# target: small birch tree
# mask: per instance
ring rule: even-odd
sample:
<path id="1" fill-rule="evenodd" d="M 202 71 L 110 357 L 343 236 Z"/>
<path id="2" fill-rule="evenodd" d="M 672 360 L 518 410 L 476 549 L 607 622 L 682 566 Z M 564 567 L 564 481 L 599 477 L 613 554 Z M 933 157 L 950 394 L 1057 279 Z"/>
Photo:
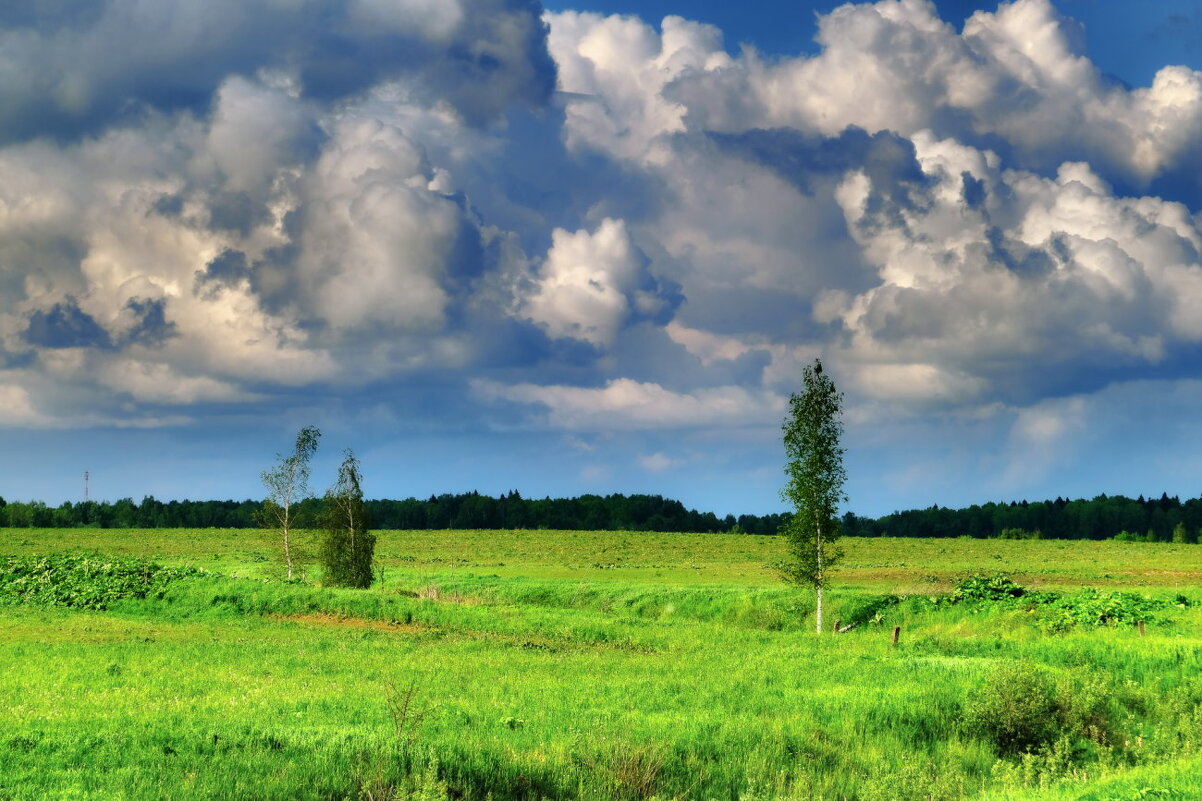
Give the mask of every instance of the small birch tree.
<path id="1" fill-rule="evenodd" d="M 323 518 L 324 537 L 321 548 L 321 558 L 324 569 L 323 581 L 326 585 L 356 588 L 369 588 L 374 578 L 373 565 L 375 537 L 370 531 L 361 485 L 362 478 L 358 461 L 349 448 L 339 469 L 337 481 L 326 494 Z"/>
<path id="2" fill-rule="evenodd" d="M 268 491 L 260 515 L 265 526 L 276 531 L 277 542 L 281 545 L 288 579 L 293 579 L 296 573 L 299 559 L 294 542 L 295 505 L 309 495 L 310 460 L 316 451 L 321 432 L 315 426 L 307 426 L 298 433 L 293 454 L 286 457 L 277 455 L 278 463 L 275 467 L 262 473 L 261 478 Z"/>
<path id="3" fill-rule="evenodd" d="M 790 396 L 787 415 L 782 426 L 786 459 L 785 470 L 787 482 L 781 493 L 782 499 L 795 508 L 792 517 L 780 530 L 787 537 L 788 559 L 778 566 L 783 578 L 789 582 L 813 588 L 816 594 L 816 627 L 819 634 L 823 632 L 823 592 L 828 580 L 828 571 L 841 555 L 837 542 L 839 527 L 836 517 L 840 504 L 847 501 L 843 488 L 846 478 L 843 462 L 844 449 L 840 445 L 842 430 L 842 397 L 817 358 L 813 365 L 803 368 L 803 390 Z"/>

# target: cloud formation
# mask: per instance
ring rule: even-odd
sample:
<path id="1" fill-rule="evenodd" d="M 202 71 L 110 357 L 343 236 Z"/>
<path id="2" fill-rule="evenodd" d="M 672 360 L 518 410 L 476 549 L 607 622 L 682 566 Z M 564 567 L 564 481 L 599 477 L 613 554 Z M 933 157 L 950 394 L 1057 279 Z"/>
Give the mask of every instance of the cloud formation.
<path id="1" fill-rule="evenodd" d="M 0 426 L 177 424 L 234 411 L 254 417 L 316 396 L 356 408 L 390 408 L 435 386 L 454 408 L 405 407 L 464 426 L 524 425 L 583 432 L 772 427 L 805 362 L 822 355 L 848 393 L 856 426 L 906 418 L 1011 419 L 1015 444 L 1039 433 L 1037 409 L 1139 380 L 1175 381 L 1192 372 L 1202 345 L 1202 160 L 1193 144 L 1202 132 L 1202 73 L 1166 65 L 1149 86 L 1129 88 L 1104 77 L 1085 55 L 1084 31 L 1047 0 L 1015 0 L 975 14 L 957 31 L 925 0 L 845 4 L 820 19 L 816 55 L 774 58 L 726 51 L 720 29 L 672 16 L 658 22 L 580 12 L 545 13 L 531 0 L 308 0 L 106 2 L 12 3 L 0 11 L 0 291 Z M 641 464 L 654 472 L 678 461 L 658 445 Z M 1102 414 L 1094 403 L 1064 406 L 1075 415 Z"/>

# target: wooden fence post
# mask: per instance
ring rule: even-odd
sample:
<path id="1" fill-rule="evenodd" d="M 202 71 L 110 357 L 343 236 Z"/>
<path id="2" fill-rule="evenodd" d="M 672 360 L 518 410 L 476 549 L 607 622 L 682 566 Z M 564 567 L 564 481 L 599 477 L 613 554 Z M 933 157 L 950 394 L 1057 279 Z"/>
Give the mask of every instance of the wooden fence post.
<path id="1" fill-rule="evenodd" d="M 1137 621 L 1137 626 L 1139 633 L 1140 638 L 1145 636 L 1145 624 L 1143 620 Z"/>
<path id="2" fill-rule="evenodd" d="M 892 645 L 895 646 L 898 644 L 901 628 L 900 626 L 895 626 L 893 630 L 892 639 Z"/>

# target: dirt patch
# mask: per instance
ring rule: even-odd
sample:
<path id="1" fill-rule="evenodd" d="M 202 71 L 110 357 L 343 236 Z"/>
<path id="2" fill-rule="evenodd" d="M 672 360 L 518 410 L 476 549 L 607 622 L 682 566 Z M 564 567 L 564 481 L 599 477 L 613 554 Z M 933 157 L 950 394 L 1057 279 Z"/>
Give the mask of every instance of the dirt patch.
<path id="1" fill-rule="evenodd" d="M 321 613 L 311 613 L 309 614 L 283 615 L 269 615 L 270 619 L 310 626 L 332 628 L 383 631 L 395 633 L 418 633 L 424 631 L 425 627 L 393 620 L 389 621 L 350 617 Z"/>

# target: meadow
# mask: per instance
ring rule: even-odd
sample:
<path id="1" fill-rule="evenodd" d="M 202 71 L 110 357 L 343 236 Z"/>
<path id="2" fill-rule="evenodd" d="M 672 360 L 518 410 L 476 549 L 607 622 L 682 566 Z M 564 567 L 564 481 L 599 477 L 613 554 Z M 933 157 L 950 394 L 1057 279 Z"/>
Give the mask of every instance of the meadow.
<path id="1" fill-rule="evenodd" d="M 94 564 L 125 557 L 206 571 L 162 583 L 143 598 L 117 598 L 94 610 L 9 601 L 0 607 L 0 799 L 82 798 L 543 799 L 975 799 L 1116 801 L 1202 798 L 1202 546 L 1084 541 L 849 539 L 830 592 L 829 616 L 858 623 L 848 634 L 814 634 L 809 593 L 781 585 L 770 565 L 783 556 L 780 539 L 756 536 L 534 531 L 379 532 L 380 583 L 366 591 L 322 589 L 315 568 L 300 582 L 281 581 L 274 546 L 266 533 L 242 530 L 11 529 L 0 531 L 0 558 L 94 553 Z M 971 575 L 1001 573 L 1033 592 L 1017 598 L 956 595 Z"/>

